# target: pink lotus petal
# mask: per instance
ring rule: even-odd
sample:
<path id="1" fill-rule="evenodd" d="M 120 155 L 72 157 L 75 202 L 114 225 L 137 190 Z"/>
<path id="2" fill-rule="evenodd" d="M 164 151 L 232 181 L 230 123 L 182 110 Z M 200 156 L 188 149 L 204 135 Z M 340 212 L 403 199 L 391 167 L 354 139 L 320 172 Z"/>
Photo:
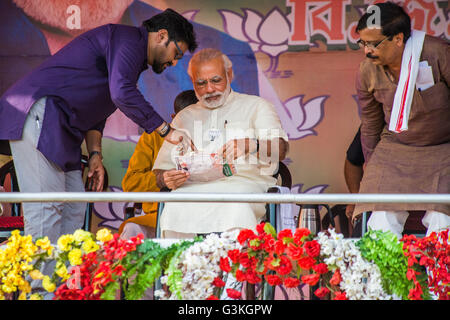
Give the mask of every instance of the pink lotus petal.
<path id="1" fill-rule="evenodd" d="M 290 33 L 290 26 L 289 22 L 280 10 L 276 6 L 268 15 L 261 25 L 258 32 L 259 37 L 263 42 L 267 44 L 276 46 L 287 43 Z M 286 48 L 287 51 L 287 45 Z"/>
<path id="2" fill-rule="evenodd" d="M 115 219 L 115 218 L 112 213 L 109 209 L 109 203 L 105 202 L 95 202 L 94 205 L 93 212 L 100 218 L 106 220 L 110 220 Z"/>
<path id="3" fill-rule="evenodd" d="M 244 23 L 244 31 L 247 37 L 248 38 L 253 41 L 261 44 L 261 40 L 258 36 L 257 31 L 259 26 L 263 20 L 261 16 L 255 11 L 250 9 L 244 9 L 245 16 Z"/>
<path id="4" fill-rule="evenodd" d="M 324 101 L 329 97 L 327 96 L 320 96 L 318 97 L 310 100 L 303 106 L 305 114 L 305 122 L 302 124 L 300 129 L 304 130 L 306 129 L 310 129 L 317 125 L 321 120 L 323 117 L 323 107 Z"/>
<path id="5" fill-rule="evenodd" d="M 243 32 L 243 18 L 239 15 L 231 11 L 225 10 L 218 10 L 220 14 L 221 14 L 224 21 L 223 24 L 225 32 L 232 36 L 233 37 L 239 40 L 245 41 L 249 41 Z"/>
<path id="6" fill-rule="evenodd" d="M 182 16 L 189 20 L 194 21 L 196 14 L 201 10 L 188 10 L 190 11 L 186 11 L 182 13 Z"/>

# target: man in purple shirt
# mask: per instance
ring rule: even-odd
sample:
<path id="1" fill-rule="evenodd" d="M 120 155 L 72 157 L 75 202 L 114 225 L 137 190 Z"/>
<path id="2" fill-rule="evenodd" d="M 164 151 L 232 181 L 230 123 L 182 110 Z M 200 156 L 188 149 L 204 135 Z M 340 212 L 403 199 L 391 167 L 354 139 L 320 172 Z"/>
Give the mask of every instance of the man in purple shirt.
<path id="1" fill-rule="evenodd" d="M 36 69 L 13 85 L 0 99 L 0 140 L 9 140 L 21 192 L 32 192 L 84 191 L 81 174 L 81 145 L 85 139 L 89 155 L 89 175 L 95 190 L 100 191 L 103 184 L 104 172 L 101 153 L 101 136 L 107 118 L 118 108 L 128 117 L 149 133 L 155 130 L 170 143 L 186 145 L 191 140 L 183 133 L 171 128 L 144 98 L 137 88 L 139 75 L 151 65 L 154 73 L 161 73 L 168 67 L 176 64 L 187 50 L 194 52 L 197 46 L 192 24 L 173 10 L 168 9 L 144 22 L 142 27 L 109 24 L 91 30 L 77 37 Z M 37 237 L 48 236 L 53 244 L 61 234 L 71 233 L 82 226 L 85 203 L 24 203 L 25 233 Z"/>

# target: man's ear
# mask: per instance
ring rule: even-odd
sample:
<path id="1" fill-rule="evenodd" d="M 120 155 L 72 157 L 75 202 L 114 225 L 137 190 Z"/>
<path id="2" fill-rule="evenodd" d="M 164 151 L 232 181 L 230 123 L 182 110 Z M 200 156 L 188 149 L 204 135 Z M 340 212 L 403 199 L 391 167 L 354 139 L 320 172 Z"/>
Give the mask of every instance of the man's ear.
<path id="1" fill-rule="evenodd" d="M 157 31 L 157 35 L 156 39 L 158 43 L 166 43 L 169 38 L 168 31 L 165 29 L 161 29 Z"/>
<path id="2" fill-rule="evenodd" d="M 233 80 L 233 77 L 234 73 L 233 75 L 233 70 L 232 68 L 228 68 L 226 72 L 227 72 L 227 75 L 230 83 L 230 85 Z"/>
<path id="3" fill-rule="evenodd" d="M 403 45 L 404 41 L 404 35 L 402 32 L 394 36 L 394 40 L 396 45 L 401 46 Z"/>

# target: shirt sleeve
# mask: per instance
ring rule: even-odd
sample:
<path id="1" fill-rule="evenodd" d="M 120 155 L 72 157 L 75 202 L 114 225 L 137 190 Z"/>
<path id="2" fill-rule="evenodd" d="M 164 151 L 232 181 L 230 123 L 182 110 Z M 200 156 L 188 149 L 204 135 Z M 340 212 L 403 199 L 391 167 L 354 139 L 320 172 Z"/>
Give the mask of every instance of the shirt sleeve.
<path id="1" fill-rule="evenodd" d="M 260 98 L 258 103 L 256 117 L 254 121 L 255 128 L 256 130 L 257 138 L 261 140 L 271 140 L 277 138 L 281 138 L 287 142 L 288 141 L 288 137 L 286 133 L 282 127 L 281 122 L 275 109 L 273 105 L 264 99 Z"/>
<path id="2" fill-rule="evenodd" d="M 159 151 L 159 146 L 154 139 L 157 139 L 156 134 L 157 133 L 149 134 L 144 133 L 140 138 L 136 146 L 134 153 L 130 159 L 127 171 L 122 181 L 122 187 L 125 192 L 158 192 L 159 190 L 156 183 L 156 178 L 152 170 L 156 157 Z"/>
<path id="3" fill-rule="evenodd" d="M 384 119 L 384 111 L 381 103 L 376 100 L 373 94 L 373 89 L 369 90 L 368 86 L 363 75 L 363 71 L 360 66 L 356 79 L 356 88 L 359 106 L 361 109 L 361 143 L 365 161 L 368 162 L 376 146 L 380 140 L 381 133 L 385 124 Z"/>
<path id="4" fill-rule="evenodd" d="M 103 131 L 106 123 L 106 119 L 105 119 L 101 121 L 91 128 L 88 130 L 96 130 L 102 133 L 103 135 Z"/>
<path id="5" fill-rule="evenodd" d="M 120 40 L 122 41 L 111 41 L 107 54 L 107 60 L 109 75 L 109 83 L 111 98 L 115 104 L 126 116 L 139 125 L 149 134 L 163 123 L 163 119 L 161 117 L 145 99 L 137 87 L 137 82 L 141 73 L 146 67 L 146 61 L 145 52 L 140 48 L 136 48 L 136 42 Z"/>

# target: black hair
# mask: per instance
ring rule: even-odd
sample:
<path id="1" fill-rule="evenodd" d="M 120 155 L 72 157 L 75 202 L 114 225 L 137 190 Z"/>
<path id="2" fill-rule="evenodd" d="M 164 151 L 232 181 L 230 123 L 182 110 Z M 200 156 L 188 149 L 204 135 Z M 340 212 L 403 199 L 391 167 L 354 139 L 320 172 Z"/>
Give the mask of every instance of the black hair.
<path id="1" fill-rule="evenodd" d="M 175 113 L 177 113 L 186 107 L 192 104 L 194 104 L 198 102 L 198 100 L 194 90 L 187 90 L 178 94 L 174 101 L 174 109 Z"/>
<path id="2" fill-rule="evenodd" d="M 373 6 L 378 6 L 380 13 L 380 22 L 382 30 L 382 34 L 387 37 L 391 37 L 390 41 L 393 36 L 403 32 L 404 37 L 403 41 L 406 43 L 407 39 L 410 37 L 411 31 L 411 19 L 402 7 L 392 2 L 386 2 L 384 3 L 378 3 Z M 367 28 L 367 22 L 370 17 L 378 11 L 372 12 L 366 12 L 359 20 L 356 28 L 356 32 L 359 33 L 359 31 Z"/>
<path id="3" fill-rule="evenodd" d="M 193 25 L 185 18 L 174 10 L 169 8 L 162 12 L 158 14 L 143 22 L 142 25 L 145 26 L 148 32 L 156 32 L 162 29 L 167 29 L 169 36 L 169 41 L 181 41 L 187 43 L 189 52 L 194 52 L 198 45 L 197 44 L 194 31 L 193 30 Z"/>

